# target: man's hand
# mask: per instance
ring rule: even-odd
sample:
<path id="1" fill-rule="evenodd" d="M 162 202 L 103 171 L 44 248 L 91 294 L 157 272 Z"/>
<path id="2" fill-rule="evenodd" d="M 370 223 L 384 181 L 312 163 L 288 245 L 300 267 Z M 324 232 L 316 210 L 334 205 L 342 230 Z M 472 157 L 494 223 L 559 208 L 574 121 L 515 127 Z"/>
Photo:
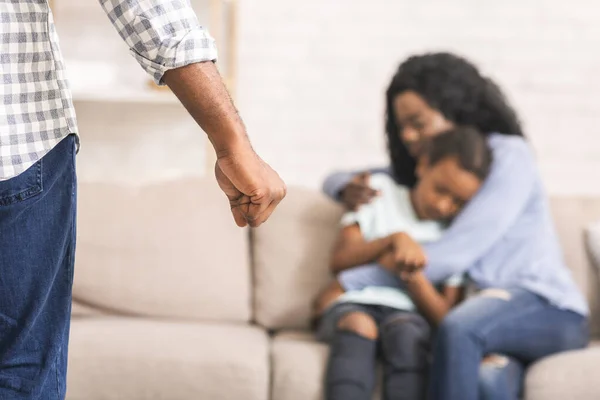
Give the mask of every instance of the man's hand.
<path id="1" fill-rule="evenodd" d="M 229 154 L 218 159 L 215 165 L 215 173 L 218 184 L 229 199 L 231 210 L 236 224 L 241 227 L 248 225 L 252 227 L 257 227 L 267 220 L 275 208 L 286 195 L 286 185 L 275 171 L 266 163 L 249 147 L 236 153 Z"/>
<path id="2" fill-rule="evenodd" d="M 344 205 L 350 210 L 357 211 L 360 206 L 370 203 L 374 197 L 378 196 L 379 192 L 369 186 L 370 173 L 362 173 L 355 176 L 341 191 L 341 199 Z"/>
<path id="3" fill-rule="evenodd" d="M 216 66 L 211 62 L 201 62 L 166 71 L 162 78 L 206 133 L 217 154 L 215 173 L 219 185 L 228 197 L 234 218 L 238 226 L 242 227 L 248 225 L 256 227 L 265 222 L 286 193 L 285 185 L 277 173 L 256 154 L 251 146 L 244 126 L 223 83 Z"/>
<path id="4" fill-rule="evenodd" d="M 402 271 L 412 273 L 423 268 L 426 264 L 427 260 L 426 255 L 421 246 L 408 235 L 403 232 L 392 234 L 392 245 L 394 257 L 394 261 L 397 267 Z"/>

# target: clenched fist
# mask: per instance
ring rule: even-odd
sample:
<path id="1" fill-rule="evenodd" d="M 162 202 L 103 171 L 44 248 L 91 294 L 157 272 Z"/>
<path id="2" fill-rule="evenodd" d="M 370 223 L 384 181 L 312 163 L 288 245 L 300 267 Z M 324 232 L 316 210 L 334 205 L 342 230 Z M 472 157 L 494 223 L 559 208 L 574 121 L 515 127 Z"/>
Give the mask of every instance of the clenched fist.
<path id="1" fill-rule="evenodd" d="M 267 220 L 273 211 L 285 196 L 287 191 L 285 183 L 273 169 L 266 163 L 249 146 L 243 150 L 231 153 L 218 159 L 215 165 L 215 173 L 218 184 L 229 199 L 231 210 L 236 224 L 241 227 L 248 225 L 252 227 L 258 227 Z"/>

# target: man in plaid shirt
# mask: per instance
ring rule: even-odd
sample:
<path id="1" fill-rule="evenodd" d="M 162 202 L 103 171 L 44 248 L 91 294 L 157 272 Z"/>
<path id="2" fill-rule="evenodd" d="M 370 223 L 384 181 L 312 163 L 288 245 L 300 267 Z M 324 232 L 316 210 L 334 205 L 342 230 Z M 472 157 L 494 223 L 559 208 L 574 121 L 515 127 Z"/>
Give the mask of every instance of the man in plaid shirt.
<path id="1" fill-rule="evenodd" d="M 30 399 L 51 400 L 64 399 L 75 237 L 76 183 L 74 158 L 78 144 L 76 118 L 50 9 L 47 0 L 2 0 L 0 4 L 0 85 L 3 104 L 0 108 L 0 400 Z M 200 25 L 187 0 L 100 0 L 100 4 L 140 65 L 160 84 L 167 84 L 208 136 L 217 154 L 216 179 L 229 200 L 235 222 L 240 226 L 258 226 L 266 220 L 285 195 L 286 189 L 281 179 L 252 149 L 243 124 L 234 107 L 213 62 L 216 58 L 215 42 Z"/>

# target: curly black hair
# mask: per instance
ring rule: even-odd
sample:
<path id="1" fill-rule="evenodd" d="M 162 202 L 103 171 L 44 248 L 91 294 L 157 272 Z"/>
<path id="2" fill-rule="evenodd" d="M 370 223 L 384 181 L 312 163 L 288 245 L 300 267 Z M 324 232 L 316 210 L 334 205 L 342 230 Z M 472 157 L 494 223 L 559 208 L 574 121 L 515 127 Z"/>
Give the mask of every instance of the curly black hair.
<path id="1" fill-rule="evenodd" d="M 471 127 L 460 126 L 447 130 L 447 131 L 429 140 L 425 147 L 425 154 L 427 155 L 429 166 L 433 166 L 443 160 L 450 157 L 454 157 L 463 170 L 472 174 L 482 181 L 486 179 L 490 171 L 493 158 L 493 155 L 485 137 L 477 130 Z"/>
<path id="2" fill-rule="evenodd" d="M 394 114 L 393 102 L 398 95 L 407 91 L 413 91 L 421 96 L 430 106 L 443 114 L 445 118 L 457 125 L 472 126 L 484 135 L 495 133 L 510 135 L 524 136 L 518 116 L 514 110 L 508 103 L 500 88 L 490 79 L 482 75 L 474 65 L 465 59 L 450 53 L 430 53 L 410 57 L 400 65 L 386 92 L 386 133 L 394 177 L 398 183 L 412 187 L 416 182 L 415 170 L 416 162 L 400 138 L 397 121 Z"/>

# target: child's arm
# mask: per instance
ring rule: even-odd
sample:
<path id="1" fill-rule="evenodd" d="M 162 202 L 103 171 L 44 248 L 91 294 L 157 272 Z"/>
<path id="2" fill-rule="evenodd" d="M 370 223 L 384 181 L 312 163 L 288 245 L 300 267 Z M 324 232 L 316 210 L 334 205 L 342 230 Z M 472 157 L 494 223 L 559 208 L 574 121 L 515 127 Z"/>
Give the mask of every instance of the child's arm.
<path id="1" fill-rule="evenodd" d="M 462 297 L 462 288 L 455 286 L 445 286 L 441 295 L 431 282 L 430 282 L 422 271 L 418 271 L 408 276 L 404 276 L 407 289 L 412 299 L 416 303 L 417 307 L 429 321 L 435 325 L 439 325 L 450 309 L 460 301 Z"/>
<path id="2" fill-rule="evenodd" d="M 336 274 L 347 269 L 375 261 L 387 251 L 391 249 L 393 244 L 393 235 L 371 241 L 366 241 L 361 232 L 358 224 L 354 224 L 343 228 L 340 232 L 335 246 L 333 252 L 330 265 L 333 273 Z"/>

